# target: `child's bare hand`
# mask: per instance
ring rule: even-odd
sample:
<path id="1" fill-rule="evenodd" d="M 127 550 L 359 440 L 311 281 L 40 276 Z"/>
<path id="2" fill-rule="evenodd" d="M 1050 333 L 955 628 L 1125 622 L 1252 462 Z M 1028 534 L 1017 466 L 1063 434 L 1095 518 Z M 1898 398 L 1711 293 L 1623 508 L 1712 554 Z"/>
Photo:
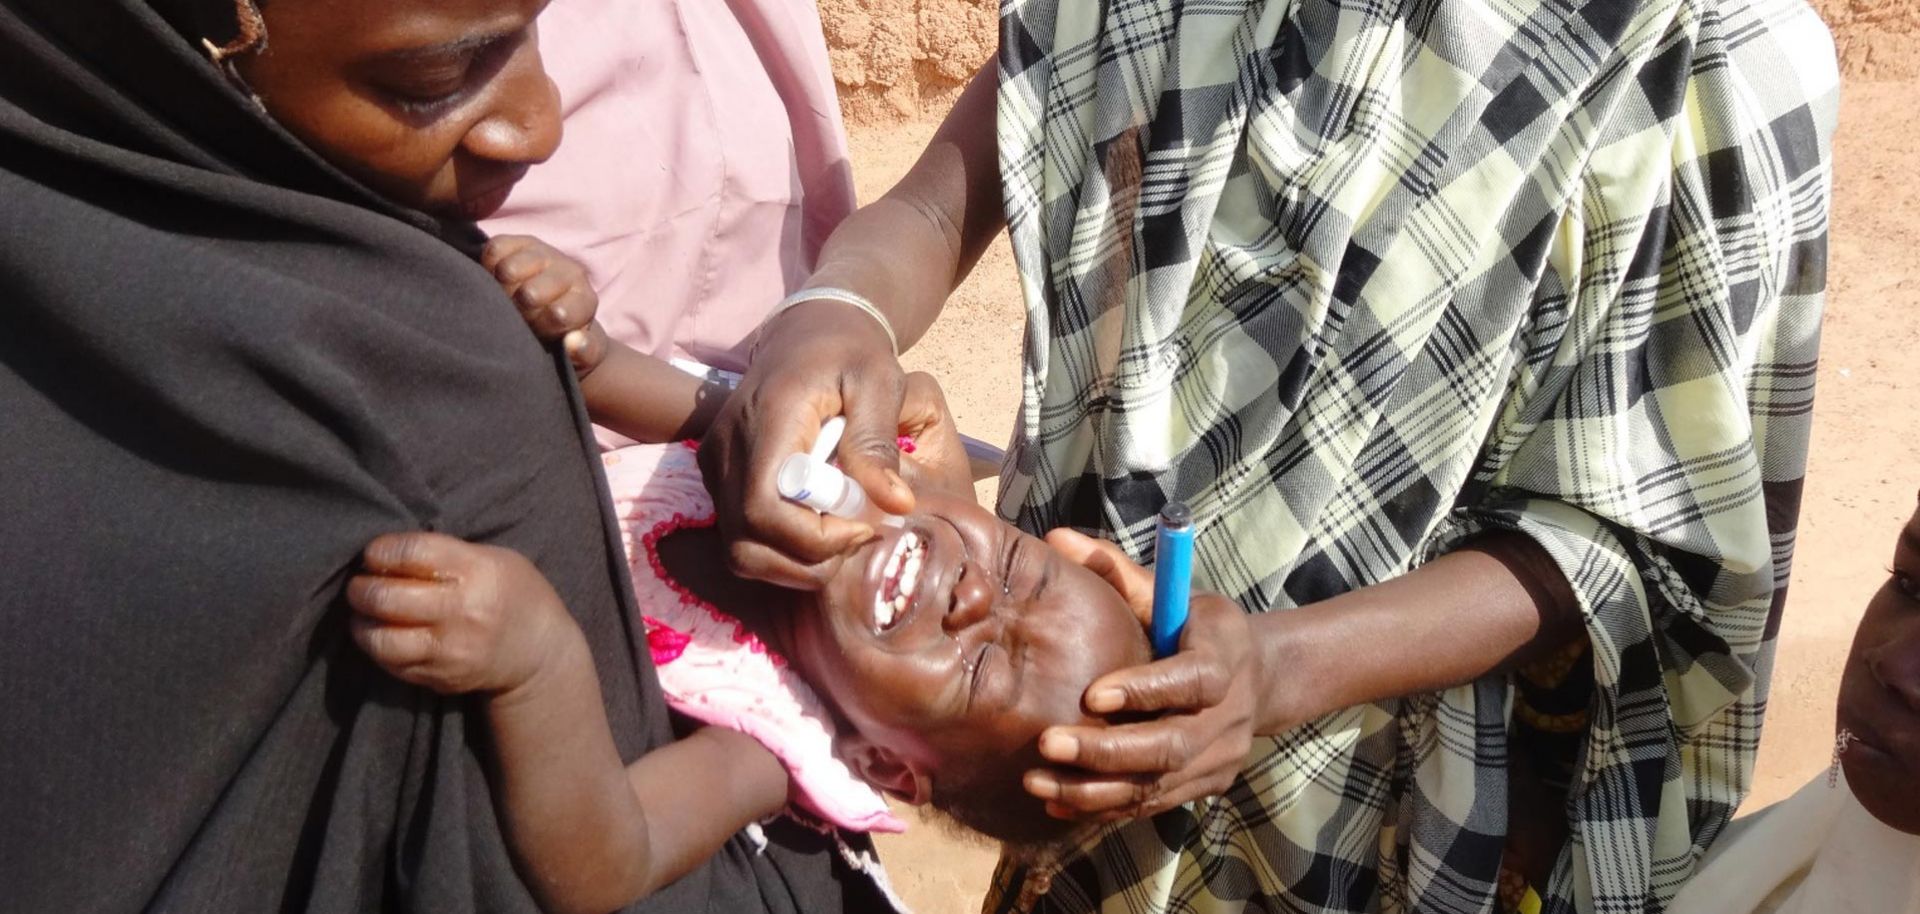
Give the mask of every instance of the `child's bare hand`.
<path id="1" fill-rule="evenodd" d="M 594 318 L 599 302 L 583 266 L 537 238 L 520 235 L 495 236 L 483 251 L 481 264 L 496 277 L 534 333 L 543 342 L 561 341 L 578 376 L 584 377 L 603 360 L 607 347 L 605 332 Z"/>
<path id="2" fill-rule="evenodd" d="M 346 596 L 355 613 L 350 623 L 354 640 L 383 668 L 401 680 L 445 694 L 508 692 L 533 680 L 545 664 L 558 662 L 568 639 L 578 634 L 558 595 L 530 561 L 512 550 L 467 543 L 449 536 L 429 533 L 400 533 L 377 537 L 363 552 L 364 572 L 350 580 Z"/>

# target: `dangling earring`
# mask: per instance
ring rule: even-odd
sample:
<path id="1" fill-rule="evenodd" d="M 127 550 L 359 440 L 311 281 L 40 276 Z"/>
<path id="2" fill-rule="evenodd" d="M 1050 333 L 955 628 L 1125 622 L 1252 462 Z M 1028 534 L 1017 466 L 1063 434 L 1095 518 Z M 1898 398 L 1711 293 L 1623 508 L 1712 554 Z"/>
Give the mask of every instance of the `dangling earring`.
<path id="1" fill-rule="evenodd" d="M 1857 741 L 1857 737 L 1848 729 L 1842 728 L 1836 736 L 1833 749 L 1832 760 L 1828 776 L 1828 785 L 1830 789 L 1838 786 L 1838 782 L 1842 769 L 1842 759 L 1844 754 L 1853 742 Z"/>
<path id="2" fill-rule="evenodd" d="M 203 37 L 202 44 L 214 64 L 224 66 L 234 57 L 240 54 L 265 51 L 267 42 L 266 25 L 255 0 L 234 0 L 236 19 L 236 36 L 225 45 L 218 45 Z"/>
<path id="3" fill-rule="evenodd" d="M 209 59 L 229 83 L 261 111 L 266 111 L 264 103 L 240 74 L 236 61 L 240 55 L 263 52 L 267 46 L 267 35 L 265 23 L 255 0 L 234 0 L 236 16 L 236 37 L 226 44 L 219 45 L 204 37 L 201 43 Z"/>

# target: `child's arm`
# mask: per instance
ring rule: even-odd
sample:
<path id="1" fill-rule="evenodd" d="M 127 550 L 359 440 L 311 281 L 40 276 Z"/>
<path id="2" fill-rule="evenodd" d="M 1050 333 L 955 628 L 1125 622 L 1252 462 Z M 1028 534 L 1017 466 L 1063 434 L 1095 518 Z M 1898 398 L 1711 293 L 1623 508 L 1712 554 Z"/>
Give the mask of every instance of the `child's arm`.
<path id="1" fill-rule="evenodd" d="M 656 357 L 638 351 L 616 341 L 609 341 L 604 359 L 579 381 L 589 414 L 597 424 L 640 442 L 657 443 L 701 438 L 731 391 L 725 385 L 693 376 Z"/>
<path id="2" fill-rule="evenodd" d="M 432 533 L 384 535 L 364 551 L 365 570 L 348 587 L 354 639 L 381 666 L 400 679 L 446 694 L 475 693 L 489 715 L 496 766 L 491 772 L 498 815 L 521 873 L 545 911 L 603 912 L 621 907 L 675 880 L 719 849 L 737 831 L 785 806 L 789 779 L 776 758 L 749 736 L 709 727 L 623 767 L 613 742 L 586 641 L 544 577 L 520 554 Z"/>
<path id="3" fill-rule="evenodd" d="M 488 242 L 481 263 L 497 278 L 537 337 L 546 342 L 562 341 L 578 376 L 588 412 L 595 423 L 640 442 L 655 443 L 701 437 L 727 396 L 728 389 L 685 373 L 662 360 L 610 339 L 593 317 L 599 301 L 582 266 L 549 245 L 529 236 L 501 235 Z"/>

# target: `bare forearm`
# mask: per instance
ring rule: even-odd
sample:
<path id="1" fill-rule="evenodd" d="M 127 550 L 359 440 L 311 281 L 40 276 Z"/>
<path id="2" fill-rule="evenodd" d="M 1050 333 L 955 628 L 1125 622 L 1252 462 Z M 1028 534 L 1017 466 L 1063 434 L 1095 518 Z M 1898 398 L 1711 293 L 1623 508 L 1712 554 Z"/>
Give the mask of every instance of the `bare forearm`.
<path id="1" fill-rule="evenodd" d="M 666 362 L 611 340 L 603 361 L 581 380 L 581 389 L 589 414 L 595 423 L 640 442 L 657 443 L 701 437 L 727 397 L 726 388 L 686 373 Z"/>
<path id="2" fill-rule="evenodd" d="M 904 349 L 918 339 L 931 324 L 950 293 L 961 282 L 1005 223 L 998 168 L 995 121 L 996 66 L 991 62 L 976 75 L 908 174 L 880 199 L 854 213 L 837 228 L 825 246 L 810 285 L 848 288 L 868 297 L 889 315 Z"/>
<path id="3" fill-rule="evenodd" d="M 668 884 L 711 856 L 739 829 L 784 807 L 788 778 L 775 757 L 748 736 L 709 727 L 649 753 L 628 767 L 621 763 L 606 720 L 597 681 L 582 640 L 563 663 L 520 688 L 487 700 L 495 754 L 494 789 L 503 827 L 521 871 L 545 911 L 602 912 L 619 908 Z"/>
<path id="4" fill-rule="evenodd" d="M 1580 638 L 1584 629 L 1577 601 L 1562 574 L 1535 542 L 1517 534 L 1489 535 L 1400 577 L 1295 610 L 1265 614 L 1252 621 L 1270 686 L 1262 689 L 1263 706 L 1255 729 L 1271 734 L 1340 708 L 1456 686 L 1522 664 Z M 1323 683 L 1311 697 L 1279 683 Z"/>
<path id="5" fill-rule="evenodd" d="M 598 682 L 583 638 L 575 631 L 561 658 L 519 688 L 486 699 L 495 760 L 491 778 L 502 827 L 525 881 L 547 911 L 610 910 L 626 903 L 617 897 L 625 890 L 643 883 L 648 872 L 650 851 L 644 813 L 632 791 L 606 719 Z"/>
<path id="6" fill-rule="evenodd" d="M 652 837 L 649 892 L 681 877 L 715 853 L 733 835 L 750 824 L 777 813 L 787 806 L 790 778 L 776 756 L 753 738 L 729 729 L 705 726 L 682 740 L 648 753 L 627 770 L 632 791 L 645 811 L 648 832 Z"/>
<path id="7" fill-rule="evenodd" d="M 534 563 L 510 549 L 467 543 L 438 533 L 400 533 L 377 537 L 362 551 L 362 570 L 347 585 L 353 639 L 382 668 L 402 680 L 447 695 L 471 695 L 486 715 L 492 751 L 489 778 L 498 819 L 517 868 L 544 911 L 605 913 L 650 893 L 716 851 L 741 826 L 780 808 L 786 795 L 786 773 L 767 751 L 740 735 L 704 731 L 625 766 L 612 737 L 589 645 L 560 598 Z"/>

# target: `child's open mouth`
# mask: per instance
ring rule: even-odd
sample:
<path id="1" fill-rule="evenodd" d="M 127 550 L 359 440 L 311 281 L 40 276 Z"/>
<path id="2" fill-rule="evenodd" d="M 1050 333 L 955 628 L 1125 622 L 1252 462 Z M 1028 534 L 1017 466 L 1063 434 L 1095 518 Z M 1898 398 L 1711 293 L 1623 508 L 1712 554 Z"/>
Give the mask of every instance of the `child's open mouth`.
<path id="1" fill-rule="evenodd" d="M 879 583 L 875 590 L 873 606 L 873 618 L 877 631 L 886 633 L 905 618 L 925 563 L 928 547 L 926 540 L 918 531 L 907 531 L 896 540 L 882 567 Z"/>

